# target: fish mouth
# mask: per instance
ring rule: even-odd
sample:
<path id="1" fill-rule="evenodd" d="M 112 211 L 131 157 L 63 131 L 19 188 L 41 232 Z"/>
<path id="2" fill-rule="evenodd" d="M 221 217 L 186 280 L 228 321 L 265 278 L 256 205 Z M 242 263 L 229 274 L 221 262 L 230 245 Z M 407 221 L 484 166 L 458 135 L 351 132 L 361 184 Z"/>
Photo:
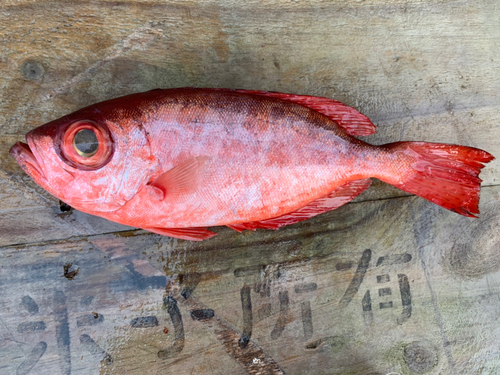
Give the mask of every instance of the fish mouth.
<path id="1" fill-rule="evenodd" d="M 18 142 L 13 146 L 12 146 L 9 152 L 28 175 L 30 175 L 35 181 L 40 180 L 46 180 L 45 174 L 44 174 L 40 164 L 37 159 L 33 152 L 28 144 L 20 142 Z"/>

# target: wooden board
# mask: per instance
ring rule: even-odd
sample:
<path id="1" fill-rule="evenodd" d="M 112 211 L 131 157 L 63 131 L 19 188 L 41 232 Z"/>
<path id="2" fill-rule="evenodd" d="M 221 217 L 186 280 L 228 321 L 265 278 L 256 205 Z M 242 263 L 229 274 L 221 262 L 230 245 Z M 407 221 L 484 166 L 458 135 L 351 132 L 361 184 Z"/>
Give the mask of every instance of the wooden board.
<path id="1" fill-rule="evenodd" d="M 0 360 L 4 374 L 33 366 L 33 373 L 87 373 L 118 374 L 163 373 L 190 374 L 194 373 L 381 374 L 395 373 L 466 374 L 486 373 L 480 368 L 489 362 L 493 374 L 498 368 L 497 351 L 500 278 L 499 228 L 500 188 L 490 187 L 483 190 L 482 219 L 473 220 L 449 213 L 415 196 L 357 203 L 306 222 L 279 231 L 236 234 L 228 229 L 217 230 L 220 234 L 209 242 L 193 243 L 141 232 L 130 232 L 2 248 L 0 307 L 2 346 Z"/>
<path id="2" fill-rule="evenodd" d="M 0 373 L 13 374 L 282 373 L 293 374 L 496 374 L 499 370 L 497 317 L 500 282 L 498 246 L 500 165 L 497 159 L 484 170 L 480 220 L 466 219 L 378 182 L 352 204 L 310 221 L 274 232 L 238 233 L 220 227 L 216 238 L 200 243 L 188 243 L 135 230 L 75 211 L 61 212 L 59 202 L 34 184 L 8 154 L 10 146 L 35 127 L 94 102 L 147 89 L 187 86 L 257 89 L 333 97 L 359 109 L 374 121 L 379 131 L 365 140 L 374 144 L 411 140 L 457 143 L 482 148 L 498 156 L 500 141 L 499 19 L 500 5 L 496 0 L 418 1 L 377 0 L 356 2 L 332 1 L 152 1 L 44 2 L 0 1 L 0 302 Z"/>

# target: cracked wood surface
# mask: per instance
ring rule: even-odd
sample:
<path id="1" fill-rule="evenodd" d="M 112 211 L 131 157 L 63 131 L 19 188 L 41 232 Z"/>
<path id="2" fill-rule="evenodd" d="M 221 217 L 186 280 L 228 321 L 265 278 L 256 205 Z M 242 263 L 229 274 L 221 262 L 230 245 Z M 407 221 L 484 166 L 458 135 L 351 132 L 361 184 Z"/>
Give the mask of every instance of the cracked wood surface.
<path id="1" fill-rule="evenodd" d="M 251 373 L 326 374 L 493 374 L 500 371 L 496 322 L 500 287 L 499 222 L 500 79 L 499 72 L 500 5 L 496 0 L 418 1 L 375 0 L 362 2 L 324 1 L 152 1 L 44 2 L 0 0 L 0 262 L 0 373 L 35 374 Z M 374 144 L 414 140 L 454 143 L 483 148 L 498 157 L 482 171 L 481 219 L 466 219 L 377 181 L 355 203 L 310 221 L 274 232 L 238 233 L 217 227 L 218 237 L 198 245 L 153 235 L 75 211 L 61 211 L 59 202 L 34 184 L 8 154 L 9 147 L 35 127 L 87 105 L 113 97 L 146 90 L 181 86 L 220 87 L 266 90 L 325 96 L 340 100 L 368 115 L 378 127 L 377 133 L 364 139 Z"/>

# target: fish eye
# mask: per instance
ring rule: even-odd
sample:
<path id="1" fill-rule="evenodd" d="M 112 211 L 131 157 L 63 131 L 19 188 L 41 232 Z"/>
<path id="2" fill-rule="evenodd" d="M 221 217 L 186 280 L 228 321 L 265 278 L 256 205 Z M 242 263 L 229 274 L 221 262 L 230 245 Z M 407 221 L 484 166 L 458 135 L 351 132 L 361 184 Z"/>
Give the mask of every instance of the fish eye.
<path id="1" fill-rule="evenodd" d="M 96 170 L 101 168 L 111 160 L 114 150 L 114 143 L 109 129 L 106 124 L 90 120 L 79 120 L 61 128 L 57 136 L 58 138 L 56 149 L 62 160 L 72 167 L 82 170 Z"/>
<path id="2" fill-rule="evenodd" d="M 96 134 L 90 129 L 82 129 L 75 134 L 73 141 L 73 146 L 75 150 L 80 156 L 88 158 L 96 154 L 99 147 L 99 143 Z"/>

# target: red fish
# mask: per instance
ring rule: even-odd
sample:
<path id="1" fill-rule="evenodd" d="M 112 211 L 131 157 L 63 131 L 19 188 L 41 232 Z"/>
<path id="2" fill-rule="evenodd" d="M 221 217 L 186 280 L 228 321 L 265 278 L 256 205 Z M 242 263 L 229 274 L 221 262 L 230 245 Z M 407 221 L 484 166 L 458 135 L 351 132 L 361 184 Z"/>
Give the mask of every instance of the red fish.
<path id="1" fill-rule="evenodd" d="M 56 197 L 79 210 L 114 221 L 164 235 L 191 240 L 202 240 L 215 236 L 206 227 L 224 225 L 238 231 L 261 228 L 274 229 L 301 221 L 336 208 L 348 202 L 368 188 L 372 176 L 459 214 L 472 217 L 477 216 L 481 181 L 478 176 L 483 164 L 494 159 L 492 155 L 479 149 L 462 146 L 420 142 L 398 142 L 375 147 L 354 137 L 372 134 L 376 128 L 366 116 L 339 102 L 326 98 L 256 91 L 184 88 L 165 90 L 154 90 L 110 100 L 87 107 L 37 128 L 26 135 L 27 144 L 18 142 L 9 151 L 25 171 L 42 187 Z"/>

